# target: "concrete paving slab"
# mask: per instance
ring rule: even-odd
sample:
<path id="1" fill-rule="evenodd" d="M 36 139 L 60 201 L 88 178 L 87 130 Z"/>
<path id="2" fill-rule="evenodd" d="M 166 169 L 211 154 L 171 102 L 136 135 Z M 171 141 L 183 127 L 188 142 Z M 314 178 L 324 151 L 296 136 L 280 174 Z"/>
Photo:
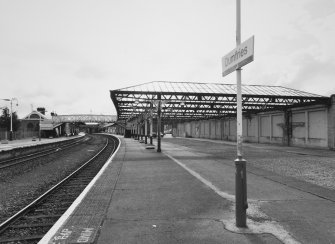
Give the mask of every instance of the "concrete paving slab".
<path id="1" fill-rule="evenodd" d="M 291 177 L 283 176 L 267 170 L 257 168 L 247 165 L 248 193 L 249 205 L 255 205 L 258 212 L 265 215 L 261 218 L 255 217 L 248 208 L 248 219 L 260 222 L 273 221 L 283 226 L 291 235 L 295 240 L 304 243 L 335 243 L 335 223 L 333 213 L 335 213 L 335 205 L 333 199 L 335 192 L 331 190 Z M 217 155 L 215 162 L 210 160 L 199 162 L 181 157 L 182 152 L 172 150 L 177 145 L 175 140 L 173 145 L 165 142 L 163 151 L 167 154 L 173 155 L 184 164 L 192 170 L 199 174 L 226 193 L 233 194 L 233 188 L 234 168 L 224 158 Z M 191 147 L 183 147 L 183 150 L 190 154 L 196 155 L 199 151 L 193 148 L 194 142 L 192 142 Z M 280 148 L 276 148 L 278 155 L 280 155 Z M 252 155 L 256 158 L 257 154 L 255 150 Z M 258 153 L 258 157 L 262 157 L 262 153 Z M 226 180 L 228 176 L 231 180 Z M 182 147 L 181 145 L 176 147 Z"/>
<path id="2" fill-rule="evenodd" d="M 230 243 L 234 244 L 253 243 L 261 244 L 266 243 L 277 244 L 282 243 L 273 236 L 269 234 L 257 235 L 253 234 L 245 235 L 238 234 L 225 230 L 221 222 L 213 220 L 201 219 L 170 219 L 168 220 L 155 219 L 151 220 L 140 220 L 134 221 L 128 220 L 124 221 L 116 220 L 106 220 L 105 224 L 102 228 L 101 232 L 106 234 L 100 236 L 98 244 L 121 243 L 149 243 L 170 244 L 174 243 L 195 244 L 205 244 Z"/>
<path id="3" fill-rule="evenodd" d="M 268 215 L 279 222 L 302 243 L 334 243 L 335 237 L 334 238 L 335 230 L 335 212 L 334 203 L 326 200 L 308 200 L 304 199 L 299 201 L 273 201 L 262 204 L 262 210 Z"/>
<path id="4" fill-rule="evenodd" d="M 234 220 L 235 168 L 233 160 L 219 152 L 218 143 L 199 141 L 193 141 L 191 147 L 186 147 L 176 141 L 172 143 L 162 142 L 162 153 L 158 153 L 154 150 L 146 150 L 144 145 L 135 140 L 122 138 L 122 145 L 117 154 L 82 202 L 73 212 L 72 217 L 59 230 L 72 230 L 71 242 L 56 242 L 60 243 L 79 243 L 79 238 L 87 238 L 86 243 L 246 243 L 335 243 L 335 204 L 332 198 L 334 191 L 329 190 L 324 193 L 321 188 L 299 180 L 255 167 L 249 167 L 248 177 L 248 195 L 249 207 L 247 211 L 247 228 L 236 228 Z M 330 195 L 328 200 L 313 194 L 313 192 Z M 257 151 L 252 151 L 253 157 L 257 159 Z M 279 148 L 275 148 L 277 154 L 282 153 Z M 308 188 L 312 189 L 312 193 L 308 192 Z"/>
<path id="5" fill-rule="evenodd" d="M 144 151 L 136 145 L 128 145 L 132 142 L 127 140 L 127 152 L 123 160 L 123 166 L 110 203 L 97 243 L 275 243 L 279 241 L 273 236 L 268 234 L 263 236 L 253 234 L 243 235 L 225 230 L 221 219 L 229 217 L 232 206 L 232 202 L 219 196 L 215 192 L 199 181 L 165 155 L 152 151 Z M 194 157 L 193 152 L 183 151 L 180 156 L 189 157 Z M 207 158 L 204 153 L 203 159 Z M 194 156 L 199 159 L 198 155 Z"/>
<path id="6" fill-rule="evenodd" d="M 182 161 L 186 166 L 191 168 L 198 173 L 208 180 L 213 183 L 228 194 L 235 195 L 235 167 L 232 162 L 223 162 L 222 160 L 218 159 L 214 161 L 212 160 L 191 160 L 178 156 L 174 156 L 175 154 L 173 150 L 165 150 L 165 153 L 172 156 L 178 160 Z M 280 187 L 276 187 L 278 183 L 265 178 L 259 177 L 258 175 L 248 174 L 248 197 L 252 199 L 265 200 L 278 200 L 297 199 L 301 199 L 303 196 L 306 197 L 303 193 L 284 185 Z M 191 153 L 194 155 L 197 155 L 196 151 Z M 315 198 L 311 195 L 309 195 L 310 198 Z M 176 154 L 180 156 L 180 153 Z"/>

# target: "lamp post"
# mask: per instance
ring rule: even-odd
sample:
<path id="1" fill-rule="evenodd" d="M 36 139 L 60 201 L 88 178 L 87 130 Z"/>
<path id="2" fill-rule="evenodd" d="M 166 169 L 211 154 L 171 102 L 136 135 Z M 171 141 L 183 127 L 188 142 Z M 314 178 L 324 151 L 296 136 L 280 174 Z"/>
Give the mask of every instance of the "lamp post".
<path id="1" fill-rule="evenodd" d="M 9 99 L 0 99 L 6 101 L 10 101 L 11 108 L 10 111 L 10 140 L 14 139 L 13 138 L 13 120 L 12 115 L 13 111 L 12 106 L 14 100 L 16 100 L 16 106 L 18 106 L 18 99 L 16 98 L 13 98 Z"/>
<path id="2" fill-rule="evenodd" d="M 39 114 L 39 141 L 41 141 L 41 114 Z"/>
<path id="3" fill-rule="evenodd" d="M 237 103 L 237 158 L 235 161 L 236 172 L 235 175 L 235 210 L 236 226 L 244 228 L 247 227 L 246 220 L 247 215 L 246 211 L 248 207 L 247 198 L 247 189 L 246 160 L 243 159 L 242 154 L 243 153 L 242 146 L 243 139 L 242 132 L 242 100 L 241 77 L 241 68 L 236 69 L 237 85 L 237 93 L 236 97 Z M 241 0 L 236 0 L 236 46 L 238 47 L 241 43 Z"/>

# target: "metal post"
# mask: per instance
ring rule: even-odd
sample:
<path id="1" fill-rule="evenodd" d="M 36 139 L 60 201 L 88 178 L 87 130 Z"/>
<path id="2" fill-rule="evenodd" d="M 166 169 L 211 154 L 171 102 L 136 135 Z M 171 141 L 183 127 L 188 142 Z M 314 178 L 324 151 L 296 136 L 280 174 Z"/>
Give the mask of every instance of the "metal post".
<path id="1" fill-rule="evenodd" d="M 145 121 L 144 119 L 141 126 L 142 128 L 141 133 L 142 137 L 141 135 L 141 141 L 142 139 L 144 143 L 145 133 Z"/>
<path id="2" fill-rule="evenodd" d="M 138 120 L 136 126 L 136 132 L 137 130 L 136 134 L 137 132 L 136 140 L 140 140 L 140 126 Z"/>
<path id="3" fill-rule="evenodd" d="M 237 154 L 238 158 L 242 158 L 242 102 L 241 81 L 241 70 L 239 67 L 236 71 L 237 85 L 237 134 Z M 241 3 L 240 5 L 241 0 L 237 0 L 236 13 L 236 46 L 239 46 L 241 43 L 241 24 L 240 15 Z"/>
<path id="4" fill-rule="evenodd" d="M 41 141 L 41 116 L 40 114 L 39 123 L 39 141 Z"/>
<path id="5" fill-rule="evenodd" d="M 140 141 L 138 142 L 143 143 L 144 143 L 143 136 L 144 133 L 143 122 L 140 122 Z"/>
<path id="6" fill-rule="evenodd" d="M 150 144 L 146 146 L 146 149 L 153 149 L 155 148 L 153 144 L 153 104 L 151 101 L 150 110 L 150 114 L 147 114 L 145 128 L 145 135 L 146 133 L 145 140 L 146 140 L 145 142 L 147 145 L 147 138 L 148 130 L 148 126 L 150 126 L 150 136 L 149 134 L 150 140 Z M 150 125 L 148 125 L 148 122 L 150 122 Z"/>
<path id="7" fill-rule="evenodd" d="M 157 123 L 157 152 L 161 152 L 161 104 L 160 95 L 159 98 L 158 102 Z"/>
<path id="8" fill-rule="evenodd" d="M 147 144 L 147 136 L 148 130 L 147 126 L 149 126 L 147 124 L 148 120 L 147 122 L 147 118 L 146 116 L 144 121 L 145 123 L 145 144 Z"/>
<path id="9" fill-rule="evenodd" d="M 243 159 L 239 158 L 235 160 L 236 171 L 235 174 L 235 204 L 236 209 L 235 213 L 236 221 L 236 226 L 239 227 L 247 227 L 246 222 L 246 209 L 248 208 L 247 197 L 247 186 L 246 181 L 247 183 L 246 168 L 246 161 Z"/>
<path id="10" fill-rule="evenodd" d="M 153 145 L 153 105 L 151 102 L 150 109 L 150 145 Z"/>
<path id="11" fill-rule="evenodd" d="M 246 222 L 246 209 L 248 208 L 247 201 L 246 163 L 246 161 L 242 157 L 242 143 L 243 139 L 242 134 L 243 130 L 242 125 L 242 103 L 241 74 L 241 70 L 239 67 L 236 71 L 237 85 L 237 139 L 237 158 L 235 161 L 236 170 L 235 177 L 235 194 L 236 227 L 247 227 Z M 241 42 L 241 0 L 237 0 L 236 3 L 236 46 L 240 46 Z"/>
<path id="12" fill-rule="evenodd" d="M 11 107 L 10 116 L 10 141 L 12 141 L 13 137 L 13 126 L 12 123 L 13 125 L 12 120 L 12 110 L 13 112 L 12 107 L 12 103 L 13 99 L 11 99 L 10 102 Z"/>

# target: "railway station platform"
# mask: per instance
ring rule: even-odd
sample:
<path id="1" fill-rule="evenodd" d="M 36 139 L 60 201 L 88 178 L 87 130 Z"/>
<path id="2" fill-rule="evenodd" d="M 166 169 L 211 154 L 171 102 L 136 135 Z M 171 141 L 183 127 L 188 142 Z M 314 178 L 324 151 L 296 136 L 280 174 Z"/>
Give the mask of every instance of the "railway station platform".
<path id="1" fill-rule="evenodd" d="M 162 153 L 146 149 L 144 144 L 130 138 L 118 138 L 122 141 L 118 150 L 75 202 L 44 237 L 40 243 L 191 243 L 335 243 L 335 191 L 291 177 L 278 174 L 274 172 L 248 165 L 248 193 L 247 228 L 235 228 L 234 196 L 235 192 L 235 166 L 230 153 L 235 150 L 234 144 L 207 140 L 193 140 L 169 138 L 162 140 Z M 292 157 L 299 157 L 310 152 L 312 156 L 306 157 L 332 157 L 335 152 L 327 151 L 299 149 L 261 145 L 244 147 L 250 160 L 265 158 L 269 159 L 292 153 Z"/>
<path id="2" fill-rule="evenodd" d="M 3 143 L 3 140 L 0 141 L 0 151 L 4 151 L 9 150 L 16 148 L 26 147 L 31 146 L 49 143 L 51 143 L 73 139 L 77 137 L 82 137 L 80 136 L 74 136 L 70 137 L 66 137 L 50 138 L 41 138 L 41 140 L 38 139 L 40 138 L 36 138 L 33 140 L 32 138 L 28 138 L 15 140 L 9 141 L 6 140 L 6 143 Z"/>

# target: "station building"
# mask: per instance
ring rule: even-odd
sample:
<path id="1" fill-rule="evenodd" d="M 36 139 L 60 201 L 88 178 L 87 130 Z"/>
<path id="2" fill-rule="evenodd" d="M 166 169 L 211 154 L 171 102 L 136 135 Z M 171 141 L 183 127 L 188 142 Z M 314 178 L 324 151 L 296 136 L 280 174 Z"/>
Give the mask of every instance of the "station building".
<path id="1" fill-rule="evenodd" d="M 17 132 L 15 132 L 15 138 L 18 139 L 28 138 L 39 137 L 39 133 L 41 133 L 41 137 L 47 138 L 50 137 L 57 137 L 61 135 L 64 130 L 64 125 L 60 124 L 62 123 L 53 124 L 51 120 L 51 116 L 48 116 L 38 111 L 33 111 L 21 119 L 20 120 L 20 126 Z"/>
<path id="2" fill-rule="evenodd" d="M 117 112 L 117 131 L 127 136 L 134 134 L 145 135 L 145 126 L 147 125 L 146 131 L 148 135 L 151 125 L 156 133 L 158 109 L 162 123 L 161 130 L 164 134 L 164 128 L 171 128 L 173 136 L 182 137 L 203 138 L 232 141 L 236 141 L 236 84 L 210 83 L 198 83 L 155 81 L 135 86 L 110 91 L 110 95 Z M 335 149 L 335 95 L 328 97 L 279 86 L 249 85 L 242 85 L 243 136 L 244 142 L 263 143 L 268 143 L 288 146 L 313 147 Z M 153 122 L 149 122 L 153 116 Z"/>

